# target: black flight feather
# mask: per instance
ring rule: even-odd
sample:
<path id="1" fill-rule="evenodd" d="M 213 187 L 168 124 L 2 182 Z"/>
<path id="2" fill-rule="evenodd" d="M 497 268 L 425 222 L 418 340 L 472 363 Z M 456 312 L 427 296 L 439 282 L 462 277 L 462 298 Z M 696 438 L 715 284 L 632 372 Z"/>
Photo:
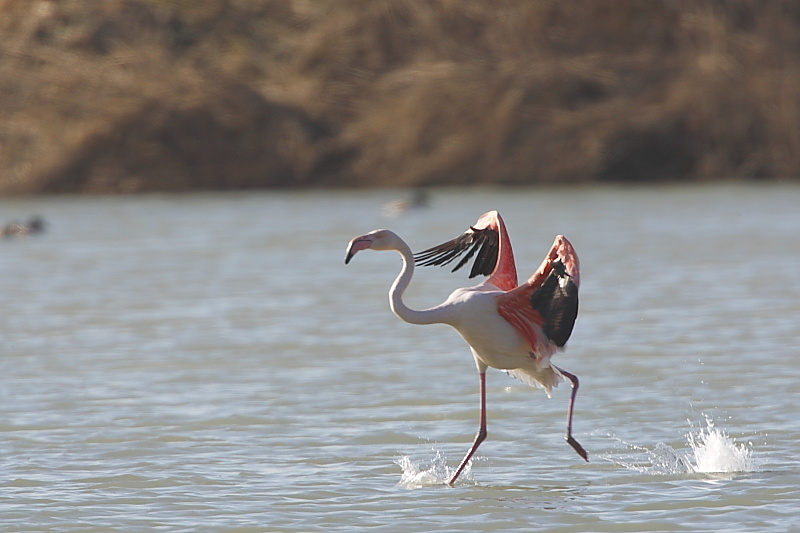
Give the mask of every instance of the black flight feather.
<path id="1" fill-rule="evenodd" d="M 471 228 L 453 240 L 414 254 L 415 263 L 419 266 L 442 266 L 451 262 L 463 255 L 461 259 L 452 270 L 452 273 L 460 269 L 477 253 L 477 255 L 469 276 L 471 278 L 481 275 L 489 276 L 494 270 L 498 259 L 499 237 L 498 232 L 490 228 L 479 229 Z"/>
<path id="2" fill-rule="evenodd" d="M 578 289 L 565 270 L 562 262 L 558 260 L 552 263 L 553 268 L 541 286 L 531 294 L 530 305 L 545 319 L 544 329 L 545 335 L 558 346 L 563 347 L 571 335 L 578 312 Z"/>

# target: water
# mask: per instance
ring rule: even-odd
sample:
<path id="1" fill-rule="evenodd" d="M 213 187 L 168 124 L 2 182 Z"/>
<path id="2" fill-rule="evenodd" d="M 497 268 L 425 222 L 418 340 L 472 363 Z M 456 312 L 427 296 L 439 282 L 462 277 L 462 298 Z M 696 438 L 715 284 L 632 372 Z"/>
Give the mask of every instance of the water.
<path id="1" fill-rule="evenodd" d="M 407 192 L 333 192 L 0 200 L 0 223 L 40 213 L 50 224 L 44 236 L 0 242 L 0 321 L 0 531 L 537 531 L 795 531 L 800 494 L 796 442 L 800 441 L 798 338 L 800 319 L 800 187 L 743 186 L 434 191 L 430 208 L 387 220 L 380 207 Z M 477 428 L 478 379 L 467 347 L 447 326 L 414 326 L 402 323 L 388 311 L 386 292 L 400 265 L 396 254 L 364 252 L 344 267 L 344 250 L 349 238 L 382 226 L 396 230 L 417 250 L 450 239 L 492 207 L 504 213 L 522 276 L 535 269 L 557 232 L 569 236 L 582 260 L 581 312 L 570 343 L 554 361 L 581 378 L 573 432 L 591 455 L 584 463 L 562 439 L 569 387 L 556 388 L 552 399 L 494 370 L 487 375 L 489 436 L 469 469 L 452 489 L 443 482 L 465 453 Z M 467 280 L 442 268 L 418 270 L 406 299 L 414 307 L 433 305 Z"/>

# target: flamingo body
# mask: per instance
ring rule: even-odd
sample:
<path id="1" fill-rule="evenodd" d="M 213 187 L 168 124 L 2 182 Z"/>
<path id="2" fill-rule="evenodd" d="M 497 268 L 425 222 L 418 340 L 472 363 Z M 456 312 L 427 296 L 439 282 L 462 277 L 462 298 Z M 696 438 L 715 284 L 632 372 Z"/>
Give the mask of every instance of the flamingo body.
<path id="1" fill-rule="evenodd" d="M 571 334 L 578 308 L 579 262 L 573 247 L 565 237 L 559 235 L 541 265 L 525 283 L 518 285 L 513 253 L 503 220 L 496 211 L 490 211 L 479 218 L 475 225 L 454 239 L 415 255 L 401 238 L 389 230 L 376 230 L 351 240 L 347 249 L 345 263 L 349 262 L 357 252 L 365 249 L 398 251 L 404 263 L 389 292 L 390 306 L 393 312 L 404 321 L 415 324 L 444 323 L 454 327 L 471 348 L 480 379 L 480 427 L 473 444 L 450 481 L 452 486 L 486 435 L 485 394 L 485 373 L 488 367 L 500 369 L 530 385 L 542 388 L 550 395 L 551 389 L 564 379 L 571 380 L 573 389 L 568 411 L 566 440 L 586 460 L 588 455 L 571 435 L 572 410 L 578 386 L 578 378 L 550 363 L 551 356 L 565 344 Z M 412 310 L 401 299 L 412 278 L 415 264 L 423 266 L 448 264 L 460 257 L 453 272 L 465 265 L 474 256 L 470 277 L 487 276 L 484 281 L 474 286 L 456 289 L 442 304 L 425 310 Z"/>
<path id="2" fill-rule="evenodd" d="M 544 388 L 548 392 L 561 380 L 558 376 L 531 356 L 531 350 L 528 341 L 515 327 L 498 312 L 498 299 L 506 293 L 487 283 L 472 287 L 456 289 L 442 305 L 451 307 L 453 316 L 446 323 L 454 327 L 470 347 L 479 372 L 483 372 L 489 367 L 507 371 L 518 370 L 528 375 L 529 379 L 522 379 L 530 384 Z M 553 351 L 548 344 L 539 346 L 539 354 L 549 358 Z"/>

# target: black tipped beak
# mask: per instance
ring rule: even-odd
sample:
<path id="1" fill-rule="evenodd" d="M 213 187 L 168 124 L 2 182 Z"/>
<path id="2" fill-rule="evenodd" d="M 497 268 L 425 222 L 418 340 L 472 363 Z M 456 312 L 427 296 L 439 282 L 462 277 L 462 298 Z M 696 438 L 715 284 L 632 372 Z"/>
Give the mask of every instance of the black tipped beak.
<path id="1" fill-rule="evenodd" d="M 361 250 L 369 248 L 372 242 L 372 240 L 366 236 L 362 236 L 354 239 L 349 243 L 347 247 L 345 260 L 345 264 L 348 264 L 354 255 Z"/>
<path id="2" fill-rule="evenodd" d="M 347 248 L 344 262 L 347 266 L 351 260 L 354 256 L 358 250 L 358 248 L 354 247 L 354 243 L 359 241 L 355 240 L 350 242 Z"/>

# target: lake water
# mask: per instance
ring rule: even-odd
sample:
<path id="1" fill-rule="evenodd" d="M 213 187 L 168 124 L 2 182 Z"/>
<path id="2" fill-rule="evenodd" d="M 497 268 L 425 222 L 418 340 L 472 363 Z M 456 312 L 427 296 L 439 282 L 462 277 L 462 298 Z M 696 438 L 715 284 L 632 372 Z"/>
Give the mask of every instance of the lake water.
<path id="1" fill-rule="evenodd" d="M 701 187 L 436 190 L 430 208 L 387 219 L 380 207 L 408 191 L 273 193 L 87 198 L 0 199 L 0 223 L 40 213 L 50 225 L 44 235 L 0 242 L 0 530 L 5 531 L 558 531 L 797 531 L 800 526 L 800 358 L 800 187 L 727 185 Z M 379 227 L 392 228 L 417 251 L 457 236 L 488 209 L 499 209 L 507 222 L 521 278 L 533 272 L 558 232 L 570 238 L 582 259 L 581 311 L 570 343 L 553 361 L 581 378 L 573 431 L 591 458 L 584 463 L 562 439 L 569 387 L 557 388 L 551 398 L 492 369 L 487 375 L 489 435 L 467 473 L 451 488 L 444 481 L 463 456 L 477 430 L 478 380 L 469 349 L 448 326 L 411 326 L 391 315 L 386 294 L 401 265 L 397 254 L 365 252 L 343 265 L 348 239 Z M 433 306 L 469 280 L 446 269 L 418 269 L 405 300 L 413 307 Z"/>

